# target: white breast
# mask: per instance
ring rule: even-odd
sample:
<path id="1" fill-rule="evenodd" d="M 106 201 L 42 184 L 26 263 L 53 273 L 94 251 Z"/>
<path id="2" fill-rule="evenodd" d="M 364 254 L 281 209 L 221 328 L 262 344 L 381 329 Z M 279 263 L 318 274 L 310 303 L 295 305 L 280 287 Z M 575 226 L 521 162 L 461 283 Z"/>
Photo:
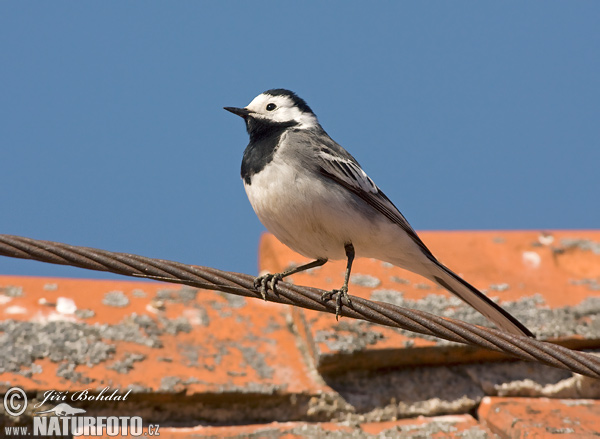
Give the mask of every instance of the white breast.
<path id="1" fill-rule="evenodd" d="M 273 161 L 252 177 L 250 185 L 245 184 L 246 193 L 255 212 L 264 226 L 282 242 L 295 251 L 309 258 L 325 258 L 335 260 L 346 259 L 344 245 L 352 242 L 358 257 L 372 257 L 393 263 L 399 266 L 414 270 L 414 264 L 424 257 L 422 252 L 401 228 L 394 224 L 363 201 L 338 184 L 313 173 L 296 163 L 288 163 L 283 161 L 280 154 L 275 154 Z"/>
<path id="2" fill-rule="evenodd" d="M 252 176 L 251 185 L 245 184 L 246 193 L 257 215 L 266 228 L 285 244 L 297 252 L 309 258 L 345 259 L 344 245 L 352 240 L 353 232 L 343 225 L 351 212 L 347 212 L 348 204 L 343 192 L 333 190 L 315 176 L 303 169 L 286 163 L 276 154 L 274 160 L 260 172 Z"/>

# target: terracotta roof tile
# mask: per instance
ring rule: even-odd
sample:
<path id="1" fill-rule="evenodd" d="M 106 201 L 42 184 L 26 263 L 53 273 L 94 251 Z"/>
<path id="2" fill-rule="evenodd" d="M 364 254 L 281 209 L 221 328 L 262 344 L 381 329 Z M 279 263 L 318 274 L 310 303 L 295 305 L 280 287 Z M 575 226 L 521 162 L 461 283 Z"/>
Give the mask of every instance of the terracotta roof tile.
<path id="1" fill-rule="evenodd" d="M 557 438 L 576 439 L 597 438 L 600 431 L 600 400 L 568 400 L 541 398 L 492 398 L 486 397 L 477 412 L 482 423 L 495 433 L 504 438 Z"/>
<path id="2" fill-rule="evenodd" d="M 597 314 L 600 285 L 600 231 L 565 231 L 543 232 L 527 231 L 491 232 L 421 232 L 421 237 L 440 260 L 501 304 L 541 338 L 560 339 L 562 343 L 576 347 L 600 345 Z M 331 316 L 307 310 L 293 309 L 294 320 L 305 336 L 320 372 L 329 373 L 350 369 L 378 368 L 412 364 L 432 364 L 442 362 L 462 362 L 498 358 L 496 353 L 462 346 L 364 322 L 342 319 L 338 324 Z M 356 259 L 350 285 L 350 294 L 374 300 L 385 301 L 487 326 L 491 325 L 482 316 L 444 290 L 419 276 L 374 259 Z M 294 253 L 267 233 L 260 242 L 261 271 L 280 271 L 293 264 L 304 263 L 306 259 Z M 293 283 L 313 286 L 328 290 L 342 286 L 345 261 L 336 261 L 292 277 Z"/>
<path id="3" fill-rule="evenodd" d="M 121 281 L 58 279 L 0 276 L 0 317 L 0 331 L 5 333 L 0 349 L 7 353 L 0 362 L 0 383 L 6 383 L 1 387 L 19 386 L 30 392 L 46 389 L 74 391 L 87 388 L 133 389 L 138 394 L 151 393 L 177 396 L 184 392 L 186 398 L 193 400 L 230 401 L 240 397 L 272 399 L 274 405 L 292 397 L 300 397 L 304 400 L 330 390 L 311 371 L 298 344 L 298 339 L 289 328 L 286 309 L 275 304 L 226 294 L 158 283 Z M 236 418 L 235 414 L 212 413 L 206 417 Z M 70 301 L 77 309 L 61 309 L 60 302 Z"/>
<path id="4" fill-rule="evenodd" d="M 333 316 L 226 294 L 160 283 L 0 276 L 0 390 L 19 385 L 25 389 L 32 403 L 42 401 L 44 390 L 97 392 L 106 387 L 132 392 L 126 401 L 76 401 L 72 406 L 85 409 L 88 416 L 123 414 L 143 416 L 145 423 L 161 424 L 162 438 L 203 437 L 316 437 L 320 434 L 332 437 L 492 437 L 491 430 L 503 437 L 524 437 L 523 432 L 581 438 L 598 430 L 599 417 L 596 400 L 546 400 L 539 396 L 600 398 L 599 382 L 547 367 L 526 362 L 470 364 L 474 361 L 498 359 L 497 354 L 344 318 L 337 322 Z M 420 235 L 442 261 L 493 297 L 541 336 L 576 346 L 599 346 L 600 231 L 558 231 L 552 232 L 425 232 Z M 443 290 L 417 276 L 376 260 L 356 260 L 349 293 L 483 324 L 488 322 Z M 260 270 L 279 271 L 292 264 L 306 261 L 266 234 L 260 244 Z M 296 283 L 328 289 L 340 287 L 345 266 L 342 260 L 291 278 Z M 34 409 L 28 408 L 24 420 L 8 420 L 26 425 Z M 479 421 L 466 414 L 478 408 Z M 54 407 L 53 401 L 35 410 Z M 534 395 L 539 398 L 511 398 Z"/>

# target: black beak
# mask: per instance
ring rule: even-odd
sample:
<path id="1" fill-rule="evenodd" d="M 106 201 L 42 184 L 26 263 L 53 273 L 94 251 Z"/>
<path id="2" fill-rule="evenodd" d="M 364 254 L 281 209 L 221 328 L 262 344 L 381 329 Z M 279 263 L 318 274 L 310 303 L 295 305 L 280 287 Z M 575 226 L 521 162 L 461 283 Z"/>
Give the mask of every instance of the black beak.
<path id="1" fill-rule="evenodd" d="M 251 111 L 245 108 L 229 107 L 224 107 L 224 109 L 228 111 L 245 119 L 251 114 Z"/>

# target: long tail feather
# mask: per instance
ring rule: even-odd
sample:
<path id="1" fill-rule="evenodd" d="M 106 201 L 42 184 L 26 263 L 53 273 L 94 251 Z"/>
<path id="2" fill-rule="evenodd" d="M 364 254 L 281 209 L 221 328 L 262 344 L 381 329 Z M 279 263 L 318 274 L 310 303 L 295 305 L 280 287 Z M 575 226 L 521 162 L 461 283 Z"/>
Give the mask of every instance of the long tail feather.
<path id="1" fill-rule="evenodd" d="M 502 329 L 510 333 L 518 335 L 524 335 L 530 337 L 535 337 L 527 328 L 514 317 L 478 290 L 449 269 L 437 261 L 433 261 L 432 272 L 426 276 L 430 279 L 457 296 L 478 311 L 497 326 Z"/>

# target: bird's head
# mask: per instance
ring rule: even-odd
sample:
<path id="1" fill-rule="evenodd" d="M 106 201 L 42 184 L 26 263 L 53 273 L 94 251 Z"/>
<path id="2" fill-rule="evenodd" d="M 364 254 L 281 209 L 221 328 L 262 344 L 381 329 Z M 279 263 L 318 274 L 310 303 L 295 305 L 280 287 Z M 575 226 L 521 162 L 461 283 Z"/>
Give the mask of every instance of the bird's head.
<path id="1" fill-rule="evenodd" d="M 291 91 L 283 89 L 274 89 L 263 92 L 253 99 L 249 105 L 244 108 L 228 107 L 223 108 L 245 119 L 249 131 L 254 124 L 263 125 L 281 125 L 303 129 L 307 129 L 319 126 L 317 118 L 306 102 Z"/>

